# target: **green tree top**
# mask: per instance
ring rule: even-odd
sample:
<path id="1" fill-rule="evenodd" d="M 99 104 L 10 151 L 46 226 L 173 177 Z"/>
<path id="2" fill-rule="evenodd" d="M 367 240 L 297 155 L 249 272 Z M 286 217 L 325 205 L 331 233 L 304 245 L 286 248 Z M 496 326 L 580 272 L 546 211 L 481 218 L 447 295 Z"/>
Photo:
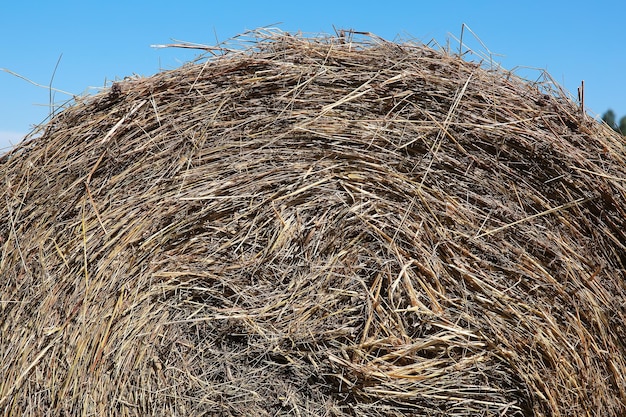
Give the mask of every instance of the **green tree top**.
<path id="1" fill-rule="evenodd" d="M 602 116 L 602 120 L 610 127 L 617 132 L 623 135 L 626 135 L 626 116 L 623 116 L 620 120 L 618 125 L 616 121 L 616 116 L 613 110 L 609 108 Z"/>

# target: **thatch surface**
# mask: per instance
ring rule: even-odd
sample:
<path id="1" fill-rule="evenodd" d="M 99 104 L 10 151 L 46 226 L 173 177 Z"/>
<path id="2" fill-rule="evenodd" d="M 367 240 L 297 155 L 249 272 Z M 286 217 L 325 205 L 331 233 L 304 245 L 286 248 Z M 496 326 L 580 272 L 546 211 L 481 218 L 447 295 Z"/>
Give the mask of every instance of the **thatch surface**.
<path id="1" fill-rule="evenodd" d="M 0 414 L 10 416 L 61 415 L 380 416 L 617 416 L 626 414 L 626 156 L 624 140 L 604 126 L 583 117 L 579 108 L 550 82 L 532 83 L 417 44 L 396 44 L 373 38 L 307 38 L 278 33 L 258 33 L 259 39 L 248 48 L 149 77 L 126 80 L 63 111 L 49 123 L 42 137 L 23 144 L 0 160 Z"/>

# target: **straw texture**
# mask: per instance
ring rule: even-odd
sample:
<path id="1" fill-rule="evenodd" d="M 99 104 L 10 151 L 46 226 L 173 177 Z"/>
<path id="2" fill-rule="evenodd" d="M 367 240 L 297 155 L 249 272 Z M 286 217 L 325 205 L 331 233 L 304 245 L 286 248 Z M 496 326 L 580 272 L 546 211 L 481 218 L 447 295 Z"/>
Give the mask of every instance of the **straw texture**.
<path id="1" fill-rule="evenodd" d="M 104 92 L 80 99 L 49 122 L 43 134 L 0 158 L 0 414 L 7 416 L 242 416 L 623 416 L 626 412 L 626 145 L 623 138 L 587 117 L 547 76 L 540 82 L 530 82 L 415 43 L 391 43 L 372 36 L 298 36 L 259 30 L 244 48 L 215 47 L 212 57 L 149 77 L 123 79 Z"/>

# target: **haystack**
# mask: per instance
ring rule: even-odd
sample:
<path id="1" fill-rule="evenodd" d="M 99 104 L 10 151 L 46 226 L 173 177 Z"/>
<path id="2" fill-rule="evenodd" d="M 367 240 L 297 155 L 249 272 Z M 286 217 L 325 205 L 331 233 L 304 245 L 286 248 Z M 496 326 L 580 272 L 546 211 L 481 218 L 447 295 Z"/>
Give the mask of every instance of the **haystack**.
<path id="1" fill-rule="evenodd" d="M 42 136 L 22 144 L 0 160 L 0 411 L 5 416 L 621 416 L 626 414 L 626 149 L 625 140 L 589 117 L 547 77 L 535 83 L 417 43 L 391 43 L 372 36 L 297 36 L 276 32 L 257 32 L 248 48 L 216 48 L 212 57 L 146 78 L 128 78 L 95 95 L 80 99 L 49 122 Z"/>

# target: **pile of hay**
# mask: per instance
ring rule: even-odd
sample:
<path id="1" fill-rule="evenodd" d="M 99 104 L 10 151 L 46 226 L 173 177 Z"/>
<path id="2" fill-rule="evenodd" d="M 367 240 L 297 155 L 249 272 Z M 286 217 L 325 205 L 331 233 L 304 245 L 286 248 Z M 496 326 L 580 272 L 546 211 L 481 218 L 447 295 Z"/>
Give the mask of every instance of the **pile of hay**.
<path id="1" fill-rule="evenodd" d="M 266 416 L 618 416 L 626 414 L 626 142 L 606 127 L 584 116 L 579 107 L 550 82 L 532 83 L 419 44 L 387 42 L 372 36 L 305 37 L 273 32 L 257 32 L 258 39 L 245 50 L 222 51 L 214 57 L 146 78 L 127 79 L 58 113 L 40 137 L 23 144 L 0 159 L 0 414 L 7 416 L 141 416 L 145 415 Z"/>

